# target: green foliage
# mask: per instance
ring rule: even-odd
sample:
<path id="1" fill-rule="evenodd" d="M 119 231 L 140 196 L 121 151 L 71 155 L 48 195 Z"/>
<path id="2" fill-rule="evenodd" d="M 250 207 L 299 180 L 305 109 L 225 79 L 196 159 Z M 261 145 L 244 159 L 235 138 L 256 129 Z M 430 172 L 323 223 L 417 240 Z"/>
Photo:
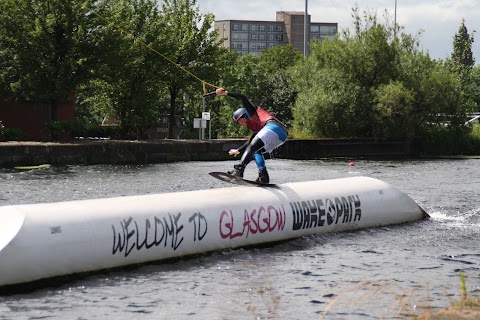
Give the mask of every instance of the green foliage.
<path id="1" fill-rule="evenodd" d="M 356 9 L 354 9 L 355 31 L 353 35 L 346 31 L 334 39 L 315 43 L 311 47 L 311 54 L 303 65 L 298 63 L 293 72 L 296 88 L 299 93 L 294 112 L 296 126 L 308 131 L 320 137 L 372 137 L 377 132 L 383 132 L 374 121 L 378 118 L 375 111 L 375 93 L 380 86 L 386 85 L 397 77 L 398 72 L 398 42 L 392 40 L 393 27 L 385 26 L 378 23 L 376 15 L 366 15 L 366 21 L 363 25 Z"/>
<path id="2" fill-rule="evenodd" d="M 480 154 L 480 124 L 478 123 L 472 126 L 464 126 L 457 128 L 449 126 L 438 126 L 429 132 L 430 133 L 420 140 L 422 153 L 426 155 L 476 155 Z"/>
<path id="3" fill-rule="evenodd" d="M 12 94 L 25 100 L 44 101 L 52 102 L 54 104 L 66 101 L 69 94 L 74 91 L 76 85 L 85 74 L 84 64 L 85 60 L 87 36 L 89 28 L 87 20 L 79 1 L 50 0 L 46 1 L 14 0 L 1 0 L 0 5 L 1 14 L 0 19 L 0 90 L 4 95 Z"/>
<path id="4" fill-rule="evenodd" d="M 465 283 L 464 273 L 462 272 L 460 272 L 460 281 L 461 285 L 462 299 L 465 300 L 467 299 L 467 291 Z"/>
<path id="5" fill-rule="evenodd" d="M 453 44 L 454 50 L 450 59 L 445 62 L 446 67 L 457 77 L 460 82 L 461 104 L 465 106 L 466 112 L 480 111 L 480 75 L 478 67 L 474 67 L 475 60 L 473 59 L 472 46 L 474 39 L 473 34 L 469 34 L 463 18 L 461 25 L 457 33 L 455 34 Z"/>
<path id="6" fill-rule="evenodd" d="M 187 124 L 181 137 L 198 138 L 198 130 L 193 128 L 193 119 L 200 117 L 203 110 L 202 81 L 224 87 L 228 90 L 245 94 L 254 103 L 260 105 L 276 115 L 282 121 L 293 127 L 290 131 L 294 137 L 332 137 L 421 138 L 427 152 L 449 154 L 463 151 L 476 152 L 479 140 L 478 125 L 464 126 L 466 113 L 480 112 L 480 67 L 474 65 L 472 54 L 473 34 L 469 35 L 464 20 L 455 36 L 453 57 L 445 61 L 435 61 L 419 50 L 419 35 L 406 34 L 385 15 L 385 23 L 380 23 L 376 14 L 352 9 L 354 30 L 344 30 L 334 39 L 311 43 L 311 55 L 304 60 L 302 53 L 289 45 L 272 47 L 258 55 L 239 56 L 220 47 L 211 28 L 214 18 L 211 14 L 201 15 L 196 0 L 166 0 L 160 3 L 155 0 L 91 0 L 67 2 L 62 0 L 2 0 L 0 6 L 0 94 L 4 96 L 14 95 L 20 99 L 49 102 L 53 108 L 75 92 L 78 124 L 53 122 L 48 125 L 55 137 L 87 133 L 100 136 L 141 138 L 145 128 L 157 123 L 161 116 L 170 115 L 172 123 L 175 115 L 183 115 Z M 210 111 L 213 137 L 246 137 L 251 132 L 232 121 L 232 112 L 241 106 L 237 100 L 223 97 L 212 97 L 205 100 L 205 111 Z M 110 116 L 119 119 L 120 128 L 106 130 L 98 125 Z M 15 136 L 15 129 L 4 129 L 0 123 L 0 129 L 5 135 Z"/>
<path id="7" fill-rule="evenodd" d="M 20 137 L 22 133 L 21 129 L 17 128 L 6 128 L 3 133 L 4 136 L 7 141 L 16 141 Z"/>
<path id="8" fill-rule="evenodd" d="M 6 141 L 17 140 L 21 135 L 21 130 L 17 128 L 6 128 L 2 122 L 1 120 L 0 123 L 0 137 L 1 139 L 3 135 L 3 137 Z"/>
<path id="9" fill-rule="evenodd" d="M 473 34 L 469 35 L 467 27 L 465 25 L 465 19 L 462 19 L 462 21 L 458 31 L 454 37 L 453 46 L 454 50 L 452 54 L 452 59 L 455 65 L 459 69 L 466 68 L 470 68 L 475 64 L 475 59 L 473 58 L 472 47 L 474 40 Z"/>
<path id="10" fill-rule="evenodd" d="M 316 138 L 315 136 L 309 133 L 305 133 L 300 131 L 294 130 L 296 129 L 292 129 L 288 131 L 289 139 L 312 139 Z"/>
<path id="11" fill-rule="evenodd" d="M 85 131 L 83 125 L 79 120 L 67 120 L 65 121 L 51 121 L 45 124 L 45 128 L 49 131 L 51 135 L 53 140 L 71 140 L 77 133 Z"/>
<path id="12" fill-rule="evenodd" d="M 469 96 L 476 107 L 475 107 L 474 111 L 479 112 L 480 112 L 480 65 L 475 65 L 469 74 L 470 77 L 468 83 L 467 81 L 468 86 Z"/>
<path id="13" fill-rule="evenodd" d="M 304 58 L 302 54 L 290 45 L 285 46 L 274 46 L 261 53 L 258 57 L 253 55 L 245 55 L 236 58 L 230 66 L 224 69 L 220 82 L 225 84 L 226 89 L 233 92 L 239 92 L 247 96 L 254 104 L 259 105 L 278 117 L 280 121 L 285 122 L 288 126 L 292 121 L 292 107 L 298 94 L 293 87 L 291 74 L 287 71 Z M 216 101 L 221 101 L 218 113 L 221 125 L 218 129 L 218 133 L 219 137 L 224 137 L 233 136 L 238 137 L 250 135 L 249 131 L 232 121 L 232 114 L 237 108 L 242 107 L 238 100 L 233 99 L 217 98 Z"/>
<path id="14" fill-rule="evenodd" d="M 300 51 L 289 44 L 285 45 L 271 47 L 264 51 L 260 53 L 259 58 L 259 63 L 263 65 L 267 72 L 272 73 L 276 72 L 280 70 L 285 70 L 295 65 L 303 60 L 303 55 Z"/>
<path id="15" fill-rule="evenodd" d="M 465 281 L 465 277 L 464 272 L 460 272 L 459 274 L 460 280 L 460 288 L 461 290 L 462 300 L 460 301 L 453 302 L 453 306 L 457 308 L 479 308 L 480 306 L 480 299 L 476 298 L 469 298 L 468 295 Z"/>
<path id="16" fill-rule="evenodd" d="M 224 80 L 219 81 L 225 84 L 226 90 L 233 92 L 239 92 L 245 95 L 255 104 L 260 104 L 257 97 L 257 94 L 265 81 L 266 76 L 266 72 L 259 67 L 258 57 L 251 55 L 245 55 L 237 58 L 228 73 L 222 76 Z M 218 116 L 220 122 L 222 126 L 218 131 L 219 137 L 237 137 L 250 135 L 248 130 L 240 126 L 232 120 L 232 113 L 243 105 L 239 100 L 226 97 L 218 97 L 215 99 L 220 101 L 220 106 Z"/>
<path id="17" fill-rule="evenodd" d="M 306 81 L 302 81 L 302 88 L 298 89 L 299 93 L 294 110 L 294 129 L 307 135 L 311 134 L 317 137 L 344 137 L 356 129 L 348 127 L 355 124 L 354 118 L 355 114 L 352 108 L 355 106 L 355 99 L 359 88 L 351 85 L 342 81 L 342 75 L 338 70 L 332 69 L 320 69 L 311 77 L 304 77 Z M 309 67 L 309 60 L 305 65 L 305 70 L 300 72 L 308 72 Z"/>
<path id="18" fill-rule="evenodd" d="M 80 85 L 78 89 L 76 108 L 76 117 L 87 124 L 100 124 L 105 119 L 114 117 L 117 113 L 115 109 L 115 87 L 114 82 L 100 79 L 94 79 L 94 78 L 89 81 Z"/>
<path id="19" fill-rule="evenodd" d="M 452 132 L 456 130 L 460 134 L 459 138 L 464 132 L 463 125 L 465 121 L 465 114 L 472 110 L 472 104 L 465 100 L 462 91 L 462 85 L 460 79 L 446 67 L 444 63 L 433 61 L 427 56 L 421 53 L 415 54 L 407 54 L 402 57 L 401 64 L 404 70 L 408 70 L 408 72 L 403 72 L 401 79 L 405 85 L 413 92 L 415 98 L 411 115 L 410 116 L 415 123 L 414 135 L 418 137 L 424 137 L 430 134 L 436 134 L 440 131 L 444 131 L 446 125 L 448 125 L 448 130 Z"/>
<path id="20" fill-rule="evenodd" d="M 113 2 L 106 0 L 95 1 L 91 0 L 67 2 L 60 0 L 35 1 L 22 0 L 18 1 L 6 0 L 0 3 L 0 90 L 3 95 L 14 95 L 20 98 L 35 101 L 48 101 L 54 107 L 65 100 L 72 92 L 76 93 L 79 117 L 88 124 L 99 123 L 104 117 L 118 116 L 123 133 L 136 132 L 139 138 L 142 129 L 157 122 L 160 114 L 178 113 L 176 101 L 182 90 L 190 89 L 192 81 L 196 83 L 196 93 L 202 92 L 201 81 L 184 71 L 189 71 L 210 82 L 215 77 L 217 58 L 222 50 L 215 44 L 215 33 L 210 30 L 213 15 L 200 15 L 195 0 L 164 1 L 161 11 L 156 0 L 122 0 Z"/>
<path id="21" fill-rule="evenodd" d="M 219 69 L 217 59 L 222 53 L 216 40 L 216 32 L 210 29 L 215 17 L 211 14 L 201 15 L 195 0 L 165 0 L 162 5 L 160 24 L 161 28 L 158 33 L 158 39 L 163 45 L 163 54 L 171 60 L 164 67 L 163 71 L 158 73 L 158 77 L 163 80 L 170 95 L 169 111 L 171 125 L 174 120 L 173 116 L 180 113 L 176 103 L 181 94 L 194 83 L 199 93 L 202 89 L 200 80 L 211 81 L 215 78 Z M 168 136 L 172 138 L 172 124 Z"/>
<path id="22" fill-rule="evenodd" d="M 477 121 L 472 127 L 471 135 L 473 139 L 478 140 L 476 141 L 480 142 L 480 121 Z"/>
<path id="23" fill-rule="evenodd" d="M 295 131 L 320 137 L 362 137 L 383 139 L 388 138 L 417 138 L 422 137 L 430 139 L 446 135 L 457 141 L 468 136 L 469 129 L 463 126 L 466 113 L 475 109 L 476 105 L 471 93 L 476 91 L 471 86 L 468 94 L 463 81 L 444 62 L 431 60 L 428 55 L 418 51 L 418 37 L 406 34 L 399 29 L 395 30 L 386 14 L 386 24 L 380 24 L 375 13 L 364 12 L 362 19 L 357 8 L 353 8 L 354 32 L 345 30 L 334 39 L 315 43 L 311 47 L 311 54 L 304 63 L 298 63 L 291 71 L 294 85 L 298 95 L 293 112 L 294 117 Z"/>
<path id="24" fill-rule="evenodd" d="M 354 8 L 352 14 L 354 21 L 355 33 L 351 36 L 349 32 L 344 32 L 342 39 L 346 44 L 344 53 L 336 58 L 331 66 L 344 69 L 344 74 L 348 80 L 353 81 L 364 88 L 367 89 L 384 84 L 396 77 L 398 65 L 397 62 L 398 53 L 397 46 L 398 42 L 393 37 L 394 30 L 392 25 L 386 24 L 380 24 L 375 13 L 364 12 L 364 21 L 361 20 L 358 8 Z M 341 65 L 346 63 L 346 66 Z"/>
<path id="25" fill-rule="evenodd" d="M 99 2 L 95 10 L 100 13 L 91 17 L 97 25 L 93 37 L 102 50 L 97 59 L 97 70 L 93 71 L 90 78 L 79 86 L 78 97 L 81 117 L 93 119 L 99 124 L 103 118 L 117 116 L 124 136 L 130 136 L 132 132 L 135 138 L 140 138 L 142 129 L 155 123 L 159 116 L 158 101 L 162 83 L 152 75 L 156 70 L 160 70 L 163 66 L 163 61 L 153 52 L 141 44 L 155 41 L 159 30 L 159 13 L 156 2 L 152 0 L 124 0 L 113 2 L 104 0 Z M 99 17 L 107 17 L 109 23 Z"/>
<path id="26" fill-rule="evenodd" d="M 297 93 L 296 92 L 291 85 L 291 76 L 284 70 L 279 70 L 268 77 L 262 87 L 263 89 L 259 95 L 260 100 L 260 104 L 266 108 L 280 120 L 286 124 L 290 124 L 293 119 L 293 115 L 291 109 L 295 101 Z"/>
<path id="27" fill-rule="evenodd" d="M 291 124 L 293 119 L 292 108 L 298 93 L 294 90 L 292 77 L 289 71 L 294 65 L 302 61 L 303 57 L 302 53 L 289 44 L 283 46 L 274 46 L 265 51 L 260 54 L 258 63 L 260 68 L 266 71 L 266 77 L 261 85 L 259 92 L 256 95 L 260 104 L 266 108 L 286 124 Z"/>
<path id="28" fill-rule="evenodd" d="M 413 90 L 406 89 L 402 82 L 396 81 L 378 87 L 375 96 L 376 105 L 374 106 L 377 118 L 375 121 L 382 125 L 375 128 L 382 131 L 373 133 L 376 137 L 391 137 L 395 138 L 400 137 L 414 138 L 413 134 L 415 133 L 415 119 L 412 111 L 415 102 Z"/>

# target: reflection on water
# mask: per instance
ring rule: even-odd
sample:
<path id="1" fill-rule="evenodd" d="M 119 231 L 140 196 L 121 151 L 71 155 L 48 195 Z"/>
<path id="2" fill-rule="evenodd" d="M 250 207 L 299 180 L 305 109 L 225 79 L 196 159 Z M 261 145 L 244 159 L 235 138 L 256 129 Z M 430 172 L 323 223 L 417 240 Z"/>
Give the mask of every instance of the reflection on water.
<path id="1" fill-rule="evenodd" d="M 27 294 L 0 297 L 0 319 L 50 318 L 67 319 L 164 319 L 250 319 L 254 318 L 289 319 L 340 319 L 403 318 L 418 314 L 429 308 L 437 309 L 448 305 L 452 300 L 460 299 L 459 271 L 464 271 L 471 295 L 478 291 L 480 220 L 480 206 L 478 202 L 480 183 L 480 160 L 388 161 L 355 160 L 355 166 L 348 166 L 350 159 L 303 161 L 277 160 L 267 161 L 272 183 L 336 178 L 360 175 L 381 179 L 404 191 L 417 201 L 431 216 L 430 220 L 403 225 L 306 237 L 278 244 L 246 249 L 225 250 L 188 258 L 96 273 L 39 289 Z M 0 205 L 48 202 L 228 187 L 230 186 L 208 176 L 208 171 L 227 171 L 235 162 L 192 162 L 146 165 L 112 166 L 66 166 L 24 171 L 0 168 Z M 252 165 L 247 168 L 246 176 L 254 179 L 257 169 Z"/>

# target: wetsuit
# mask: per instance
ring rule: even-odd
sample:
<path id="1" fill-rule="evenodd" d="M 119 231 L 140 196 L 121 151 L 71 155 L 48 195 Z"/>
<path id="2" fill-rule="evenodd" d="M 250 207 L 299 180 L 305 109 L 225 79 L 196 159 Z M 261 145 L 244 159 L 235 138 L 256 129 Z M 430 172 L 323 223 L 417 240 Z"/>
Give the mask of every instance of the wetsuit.
<path id="1" fill-rule="evenodd" d="M 228 92 L 228 96 L 241 100 L 244 108 L 246 109 L 246 123 L 248 128 L 254 132 L 248 141 L 238 149 L 239 152 L 244 152 L 241 159 L 241 165 L 246 166 L 254 158 L 259 170 L 265 170 L 266 166 L 262 151 L 270 153 L 276 148 L 282 145 L 286 140 L 288 135 L 285 125 L 274 116 L 259 106 L 254 106 L 243 94 Z"/>

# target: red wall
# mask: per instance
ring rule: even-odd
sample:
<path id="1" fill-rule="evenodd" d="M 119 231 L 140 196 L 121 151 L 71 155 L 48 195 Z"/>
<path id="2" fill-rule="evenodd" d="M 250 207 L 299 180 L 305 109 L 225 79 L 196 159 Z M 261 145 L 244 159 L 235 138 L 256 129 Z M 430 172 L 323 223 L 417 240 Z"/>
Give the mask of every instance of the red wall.
<path id="1" fill-rule="evenodd" d="M 0 120 L 6 128 L 16 128 L 21 130 L 21 134 L 18 140 L 29 141 L 48 141 L 50 138 L 48 130 L 46 130 L 44 126 L 51 121 L 51 109 L 50 104 L 33 102 L 18 102 L 10 99 L 0 98 Z M 58 113 L 58 120 L 71 120 L 75 119 L 75 109 L 73 104 L 65 103 L 58 106 L 57 115 Z"/>

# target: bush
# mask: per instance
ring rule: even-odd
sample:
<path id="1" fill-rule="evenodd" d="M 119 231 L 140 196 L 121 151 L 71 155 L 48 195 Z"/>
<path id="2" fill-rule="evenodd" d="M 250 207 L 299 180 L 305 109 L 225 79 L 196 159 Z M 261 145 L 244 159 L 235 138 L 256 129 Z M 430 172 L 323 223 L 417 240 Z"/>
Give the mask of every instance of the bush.
<path id="1" fill-rule="evenodd" d="M 430 132 L 428 136 L 422 139 L 422 153 L 425 155 L 432 155 L 436 156 L 443 155 L 476 155 L 480 154 L 480 123 L 471 128 L 465 126 L 460 128 L 438 127 Z"/>
<path id="2" fill-rule="evenodd" d="M 4 136 L 7 141 L 16 141 L 21 135 L 21 129 L 17 128 L 6 128 L 8 129 L 4 129 L 3 134 Z"/>
<path id="3" fill-rule="evenodd" d="M 52 141 L 53 140 L 71 140 L 75 132 L 81 131 L 82 126 L 80 122 L 76 120 L 67 120 L 65 121 L 51 121 L 44 126 L 50 131 Z"/>
<path id="4" fill-rule="evenodd" d="M 116 139 L 120 139 L 122 135 L 121 128 L 120 126 L 110 126 L 90 125 L 86 125 L 82 131 L 75 132 L 75 137 L 90 138 L 99 138 Z"/>

